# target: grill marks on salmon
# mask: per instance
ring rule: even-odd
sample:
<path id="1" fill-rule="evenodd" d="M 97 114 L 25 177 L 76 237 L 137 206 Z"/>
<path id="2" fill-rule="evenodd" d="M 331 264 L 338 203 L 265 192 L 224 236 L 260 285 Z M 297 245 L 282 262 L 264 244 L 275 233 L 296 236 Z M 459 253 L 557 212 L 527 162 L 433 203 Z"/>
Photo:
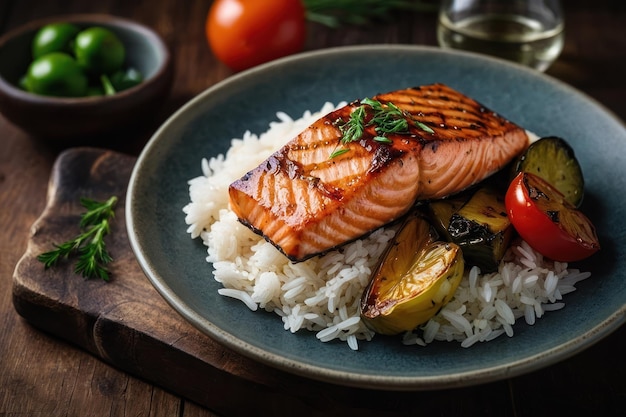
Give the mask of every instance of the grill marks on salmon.
<path id="1" fill-rule="evenodd" d="M 356 239 L 400 218 L 410 210 L 418 200 L 438 199 L 459 192 L 484 179 L 503 167 L 526 148 L 528 140 L 525 130 L 459 92 L 443 84 L 432 84 L 378 95 L 372 98 L 384 104 L 391 102 L 407 113 L 410 127 L 408 133 L 387 134 L 392 143 L 382 143 L 375 140 L 375 126 L 368 126 L 359 140 L 345 144 L 341 143 L 342 133 L 337 120 L 347 121 L 360 103 L 354 102 L 323 116 L 254 169 L 232 184 L 229 189 L 230 205 L 240 221 L 272 243 L 292 261 L 302 261 Z M 414 124 L 411 120 L 417 120 L 432 129 L 432 133 Z M 331 154 L 338 148 L 346 148 L 347 152 L 331 158 Z"/>

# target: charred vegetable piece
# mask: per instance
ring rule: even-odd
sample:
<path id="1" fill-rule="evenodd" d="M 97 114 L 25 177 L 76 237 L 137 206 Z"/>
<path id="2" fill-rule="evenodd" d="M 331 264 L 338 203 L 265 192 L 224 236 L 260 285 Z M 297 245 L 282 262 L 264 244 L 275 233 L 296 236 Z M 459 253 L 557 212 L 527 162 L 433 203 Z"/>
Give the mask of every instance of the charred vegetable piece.
<path id="1" fill-rule="evenodd" d="M 473 192 L 465 192 L 446 199 L 436 200 L 429 203 L 426 210 L 428 213 L 431 221 L 437 230 L 438 233 L 448 241 L 452 241 L 452 237 L 448 230 L 452 216 L 469 200 L 473 193 Z"/>
<path id="2" fill-rule="evenodd" d="M 465 203 L 458 207 L 459 200 L 442 200 L 430 203 L 431 211 L 441 226 L 446 228 L 446 234 L 450 240 L 461 247 L 466 264 L 478 266 L 483 273 L 496 271 L 514 233 L 514 229 L 507 215 L 504 199 L 504 195 L 498 192 L 493 187 L 481 187 L 475 191 Z"/>
<path id="3" fill-rule="evenodd" d="M 464 263 L 462 253 L 459 247 L 453 243 L 437 241 L 437 234 L 431 224 L 419 214 L 412 213 L 407 217 L 374 272 L 372 278 L 361 299 L 361 317 L 365 324 L 377 333 L 392 335 L 411 330 L 424 323 L 436 314 L 452 297 L 460 282 L 464 272 Z"/>
<path id="4" fill-rule="evenodd" d="M 549 183 L 564 195 L 567 201 L 578 208 L 583 200 L 584 188 L 584 179 L 580 165 L 571 146 L 562 138 L 552 136 L 542 138 L 531 144 L 528 148 L 518 159 L 514 167 L 513 177 L 521 171 L 531 173 L 540 177 Z"/>

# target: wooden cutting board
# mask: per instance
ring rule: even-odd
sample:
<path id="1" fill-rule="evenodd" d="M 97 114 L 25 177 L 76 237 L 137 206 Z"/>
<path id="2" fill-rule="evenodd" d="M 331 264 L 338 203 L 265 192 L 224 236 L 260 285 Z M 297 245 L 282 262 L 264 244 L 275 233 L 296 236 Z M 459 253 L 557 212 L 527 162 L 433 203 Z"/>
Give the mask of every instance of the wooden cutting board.
<path id="1" fill-rule="evenodd" d="M 124 208 L 127 185 L 135 161 L 134 157 L 110 151 L 91 148 L 73 148 L 62 153 L 55 163 L 49 184 L 47 205 L 40 217 L 32 226 L 28 247 L 15 269 L 13 285 L 13 300 L 17 312 L 34 326 L 70 342 L 124 371 L 147 380 L 223 415 L 241 416 L 342 415 L 379 416 L 394 412 L 409 412 L 427 409 L 430 402 L 441 411 L 440 396 L 426 393 L 382 392 L 332 385 L 283 372 L 240 355 L 217 343 L 191 325 L 169 306 L 146 278 L 134 257 L 126 234 Z M 106 238 L 107 246 L 114 260 L 110 265 L 112 277 L 108 283 L 99 279 L 85 279 L 73 272 L 73 265 L 67 262 L 46 270 L 36 258 L 38 254 L 52 249 L 54 244 L 69 240 L 77 234 L 80 215 L 85 209 L 79 204 L 81 196 L 103 201 L 113 195 L 119 196 L 110 236 Z"/>

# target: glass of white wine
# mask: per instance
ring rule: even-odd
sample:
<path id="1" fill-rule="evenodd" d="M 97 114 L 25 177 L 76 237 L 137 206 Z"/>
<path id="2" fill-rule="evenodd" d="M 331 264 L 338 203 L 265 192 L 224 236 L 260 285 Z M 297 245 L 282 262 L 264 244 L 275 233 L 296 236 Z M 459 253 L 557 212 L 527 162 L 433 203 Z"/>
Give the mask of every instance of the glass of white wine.
<path id="1" fill-rule="evenodd" d="M 560 0 L 442 0 L 438 21 L 438 41 L 441 47 L 465 50 L 487 54 L 514 61 L 544 72 L 557 58 L 562 51 L 564 39 L 564 23 Z"/>

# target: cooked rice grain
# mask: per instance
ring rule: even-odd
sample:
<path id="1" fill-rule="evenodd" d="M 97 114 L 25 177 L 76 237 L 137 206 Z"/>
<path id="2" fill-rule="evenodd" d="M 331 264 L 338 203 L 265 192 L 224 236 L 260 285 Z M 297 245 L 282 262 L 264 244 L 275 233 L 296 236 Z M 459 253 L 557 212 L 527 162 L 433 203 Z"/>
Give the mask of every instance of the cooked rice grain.
<path id="1" fill-rule="evenodd" d="M 183 209 L 191 238 L 200 237 L 207 248 L 207 260 L 214 268 L 213 279 L 221 283 L 219 294 L 239 300 L 253 311 L 259 308 L 280 315 L 285 330 L 295 333 L 302 330 L 315 332 L 317 339 L 323 342 L 338 340 L 346 342 L 350 349 L 358 350 L 358 341 L 370 341 L 374 335 L 359 318 L 359 301 L 378 259 L 394 234 L 394 230 L 382 228 L 368 236 L 322 256 L 299 263 L 291 263 L 272 245 L 240 223 L 228 206 L 228 186 L 263 161 L 272 153 L 318 118 L 336 108 L 327 102 L 318 113 L 305 112 L 301 118 L 294 120 L 285 113 L 277 113 L 277 121 L 271 123 L 268 131 L 259 135 L 246 131 L 242 138 L 232 140 L 228 153 L 200 161 L 202 175 L 188 181 L 190 201 Z M 510 337 L 514 335 L 513 324 L 521 318 L 531 325 L 546 312 L 564 308 L 562 296 L 576 289 L 576 283 L 589 277 L 589 273 L 567 268 L 567 264 L 546 260 L 523 241 L 509 249 L 498 272 L 482 275 L 476 266 L 467 271 L 453 298 L 437 315 L 414 331 L 405 333 L 401 340 L 403 344 L 425 346 L 435 341 L 457 341 L 464 347 L 492 340 L 504 334 Z"/>

